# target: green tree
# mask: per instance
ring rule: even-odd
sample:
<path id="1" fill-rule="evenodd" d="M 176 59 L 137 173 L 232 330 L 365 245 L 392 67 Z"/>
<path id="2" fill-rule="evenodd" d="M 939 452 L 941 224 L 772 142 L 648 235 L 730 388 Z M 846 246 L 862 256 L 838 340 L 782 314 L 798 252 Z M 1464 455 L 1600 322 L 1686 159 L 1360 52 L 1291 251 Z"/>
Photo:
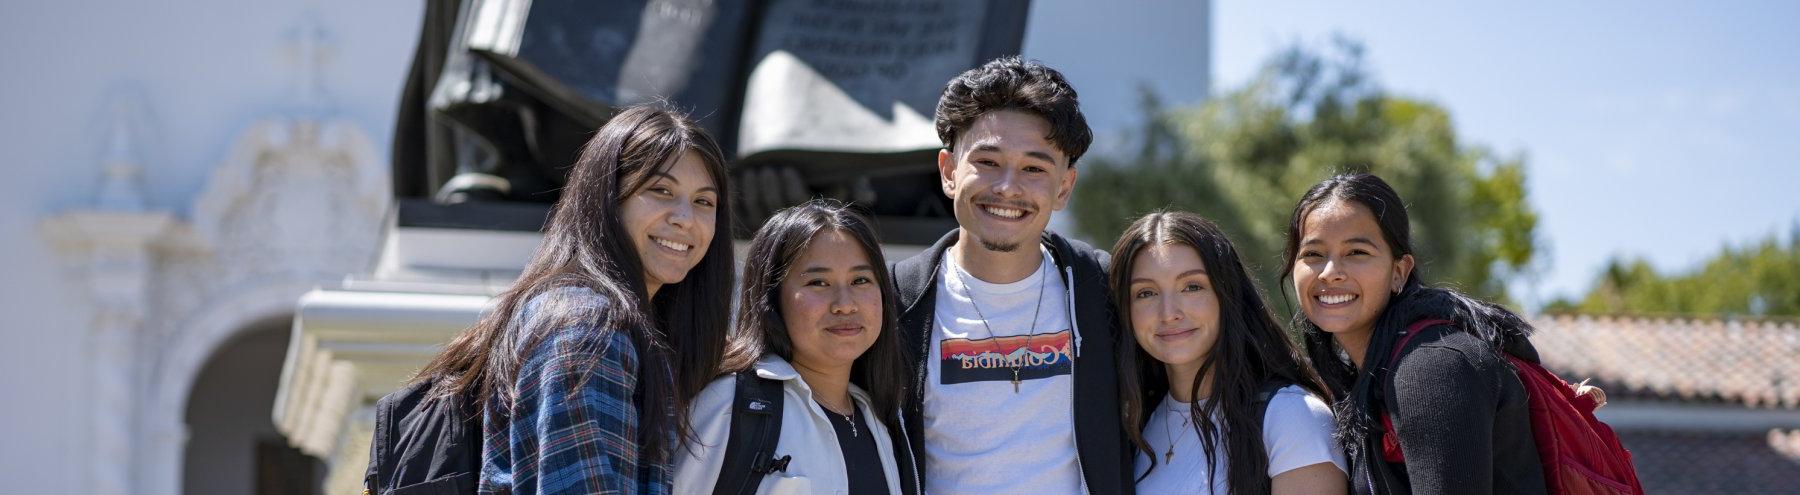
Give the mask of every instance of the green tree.
<path id="1" fill-rule="evenodd" d="M 1613 258 L 1602 271 L 1589 294 L 1579 301 L 1557 301 L 1546 309 L 1555 312 L 1576 312 L 1598 314 L 1647 314 L 1800 316 L 1800 226 L 1795 226 L 1786 242 L 1772 235 L 1760 241 L 1740 246 L 1724 246 L 1717 255 L 1692 271 L 1667 275 L 1660 274 L 1646 261 L 1640 258 Z"/>
<path id="2" fill-rule="evenodd" d="M 1460 143 L 1447 110 L 1430 102 L 1386 94 L 1364 74 L 1360 43 L 1340 39 L 1318 53 L 1296 45 L 1271 58 L 1255 80 L 1192 108 L 1167 108 L 1146 89 L 1141 104 L 1145 122 L 1123 155 L 1100 156 L 1085 165 L 1072 209 L 1077 231 L 1088 238 L 1109 244 L 1129 221 L 1150 210 L 1164 207 L 1193 211 L 1214 220 L 1230 235 L 1268 290 L 1276 289 L 1289 214 L 1302 194 L 1315 183 L 1339 172 L 1373 172 L 1390 182 L 1408 202 L 1420 267 L 1433 283 L 1450 283 L 1482 296 L 1504 299 L 1506 282 L 1522 273 L 1539 251 L 1535 238 L 1537 217 L 1526 199 L 1524 159 L 1520 156 L 1500 157 L 1484 148 Z"/>

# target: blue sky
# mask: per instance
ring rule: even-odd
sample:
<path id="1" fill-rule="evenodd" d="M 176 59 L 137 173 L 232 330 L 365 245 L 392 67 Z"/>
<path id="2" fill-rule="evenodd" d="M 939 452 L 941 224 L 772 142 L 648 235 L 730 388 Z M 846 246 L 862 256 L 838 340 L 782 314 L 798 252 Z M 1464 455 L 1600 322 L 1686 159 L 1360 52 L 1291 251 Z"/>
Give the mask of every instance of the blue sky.
<path id="1" fill-rule="evenodd" d="M 1514 288 L 1532 306 L 1560 295 L 1583 295 L 1610 255 L 1646 256 L 1662 273 L 1693 269 L 1726 244 L 1739 245 L 1778 233 L 1785 239 L 1800 217 L 1800 79 L 1800 2 L 1578 2 L 1484 3 L 1436 2 L 1220 1 L 1213 5 L 1213 87 L 1216 92 L 1241 86 L 1268 55 L 1297 41 L 1320 46 L 1337 32 L 1365 42 L 1370 72 L 1391 92 L 1435 101 L 1449 108 L 1464 142 L 1486 145 L 1503 154 L 1523 153 L 1528 163 L 1528 195 L 1541 216 L 1540 231 L 1547 262 L 1538 281 Z"/>

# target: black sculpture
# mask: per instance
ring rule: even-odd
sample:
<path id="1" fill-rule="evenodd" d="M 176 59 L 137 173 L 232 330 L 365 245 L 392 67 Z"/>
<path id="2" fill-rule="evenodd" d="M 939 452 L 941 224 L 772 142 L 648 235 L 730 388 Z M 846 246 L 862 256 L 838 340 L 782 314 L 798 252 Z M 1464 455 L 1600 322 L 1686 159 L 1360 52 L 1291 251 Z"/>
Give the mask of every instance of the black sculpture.
<path id="1" fill-rule="evenodd" d="M 394 186 L 402 206 L 401 219 L 452 219 L 461 213 L 539 205 L 552 204 L 581 145 L 618 107 L 660 100 L 689 111 L 718 138 L 732 159 L 742 224 L 754 226 L 771 211 L 821 194 L 858 202 L 880 218 L 889 241 L 926 242 L 955 224 L 936 182 L 935 154 L 939 146 L 931 120 L 942 85 L 956 74 L 993 58 L 1018 53 L 1028 0 L 963 1 L 957 0 L 435 0 L 427 2 L 424 26 L 402 100 L 394 144 Z M 542 221 L 525 212 L 523 223 L 534 230 Z"/>

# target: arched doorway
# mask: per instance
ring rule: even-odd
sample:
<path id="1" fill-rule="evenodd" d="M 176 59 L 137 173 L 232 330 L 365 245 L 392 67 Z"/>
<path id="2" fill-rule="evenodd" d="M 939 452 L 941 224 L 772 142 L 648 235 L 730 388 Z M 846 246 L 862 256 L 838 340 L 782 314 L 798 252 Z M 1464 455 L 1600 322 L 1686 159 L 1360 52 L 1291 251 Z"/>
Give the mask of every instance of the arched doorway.
<path id="1" fill-rule="evenodd" d="M 292 315 L 284 315 L 250 324 L 214 351 L 194 379 L 184 413 L 189 436 L 183 459 L 183 493 L 198 495 L 222 494 L 295 495 L 320 493 L 324 471 L 322 462 L 291 447 L 274 426 L 271 413 L 290 334 Z"/>

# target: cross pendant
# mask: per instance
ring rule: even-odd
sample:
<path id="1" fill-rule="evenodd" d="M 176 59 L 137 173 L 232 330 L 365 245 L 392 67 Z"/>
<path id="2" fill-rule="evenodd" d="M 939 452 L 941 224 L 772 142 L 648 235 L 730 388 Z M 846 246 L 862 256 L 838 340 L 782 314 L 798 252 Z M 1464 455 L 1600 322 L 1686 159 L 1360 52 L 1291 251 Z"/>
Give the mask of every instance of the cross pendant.
<path id="1" fill-rule="evenodd" d="M 1018 368 L 1014 368 L 1013 372 L 1012 385 L 1013 385 L 1015 394 L 1020 393 L 1020 371 Z"/>

